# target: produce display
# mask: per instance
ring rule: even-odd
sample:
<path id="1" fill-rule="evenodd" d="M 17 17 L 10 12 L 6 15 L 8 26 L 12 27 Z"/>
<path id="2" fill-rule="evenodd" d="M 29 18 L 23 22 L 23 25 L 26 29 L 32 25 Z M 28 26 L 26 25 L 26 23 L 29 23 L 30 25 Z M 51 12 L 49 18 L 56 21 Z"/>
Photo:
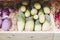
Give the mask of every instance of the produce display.
<path id="1" fill-rule="evenodd" d="M 55 23 L 58 29 L 60 30 L 60 12 L 59 11 L 54 14 Z"/>
<path id="2" fill-rule="evenodd" d="M 48 31 L 53 30 L 53 26 L 52 26 L 50 14 L 51 14 L 51 8 L 49 4 L 44 2 L 40 2 L 42 3 L 38 2 L 30 1 L 31 2 L 27 1 L 24 1 L 20 3 L 16 3 L 15 6 L 14 8 L 14 6 L 10 6 L 10 5 L 6 7 L 2 4 L 1 3 L 0 10 L 0 29 L 3 31 Z M 57 13 L 56 11 L 54 15 L 53 13 L 54 18 L 54 22 L 55 21 L 58 28 L 59 30 L 60 28 L 60 12 L 58 9 Z M 16 8 L 15 9 L 15 7 L 16 7 Z"/>
<path id="3" fill-rule="evenodd" d="M 52 15 L 53 13 L 54 20 L 53 18 L 54 24 L 52 25 L 55 25 L 54 30 L 56 31 L 57 28 L 57 31 L 60 31 L 60 2 L 58 2 L 58 0 L 53 1 L 55 0 L 51 1 L 50 0 L 51 10 Z M 52 3 L 53 3 L 53 4 L 52 5 Z"/>

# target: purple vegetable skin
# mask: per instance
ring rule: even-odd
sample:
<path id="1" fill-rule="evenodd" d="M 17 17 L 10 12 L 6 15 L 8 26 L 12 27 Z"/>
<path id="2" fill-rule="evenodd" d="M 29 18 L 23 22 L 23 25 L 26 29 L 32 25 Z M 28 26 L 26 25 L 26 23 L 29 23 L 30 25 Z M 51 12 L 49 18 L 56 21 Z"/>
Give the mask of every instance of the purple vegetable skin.
<path id="1" fill-rule="evenodd" d="M 0 17 L 0 29 L 2 26 L 2 19 Z"/>
<path id="2" fill-rule="evenodd" d="M 10 13 L 13 12 L 14 7 L 13 9 L 13 7 L 8 7 L 8 9 Z"/>
<path id="3" fill-rule="evenodd" d="M 2 17 L 3 19 L 9 16 L 9 10 L 8 9 L 4 9 L 2 12 Z"/>
<path id="4" fill-rule="evenodd" d="M 0 16 L 2 16 L 2 10 L 3 10 L 1 6 L 0 8 Z"/>
<path id="5" fill-rule="evenodd" d="M 2 26 L 2 9 L 3 11 L 2 5 L 0 5 L 0 29 Z"/>
<path id="6" fill-rule="evenodd" d="M 5 31 L 9 31 L 10 27 L 11 29 L 11 24 L 12 24 L 10 19 L 6 19 L 8 18 L 4 19 L 4 21 L 2 23 L 2 28 L 1 29 Z"/>
<path id="7" fill-rule="evenodd" d="M 3 15 L 6 14 L 4 15 L 9 15 L 9 10 L 7 9 L 5 9 L 2 11 Z"/>

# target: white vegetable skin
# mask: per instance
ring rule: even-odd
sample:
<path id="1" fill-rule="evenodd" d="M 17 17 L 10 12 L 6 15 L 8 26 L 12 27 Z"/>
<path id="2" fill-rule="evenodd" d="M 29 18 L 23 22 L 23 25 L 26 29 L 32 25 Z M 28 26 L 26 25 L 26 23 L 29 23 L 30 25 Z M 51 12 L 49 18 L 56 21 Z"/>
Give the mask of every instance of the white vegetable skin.
<path id="1" fill-rule="evenodd" d="M 11 29 L 8 31 L 17 31 L 17 21 L 16 17 L 15 12 L 11 12 L 9 16 L 10 20 L 11 18 L 12 24 Z"/>
<path id="2" fill-rule="evenodd" d="M 39 21 L 40 20 L 36 20 L 35 25 L 35 31 L 41 31 L 42 27 L 41 29 L 41 25 Z"/>
<path id="3" fill-rule="evenodd" d="M 26 10 L 25 15 L 25 17 L 29 17 L 30 15 L 30 11 L 28 10 Z"/>
<path id="4" fill-rule="evenodd" d="M 21 6 L 19 9 L 19 12 L 25 12 L 26 11 L 26 7 L 25 6 Z"/>
<path id="5" fill-rule="evenodd" d="M 16 18 L 11 19 L 12 21 L 12 25 L 10 30 L 8 31 L 17 31 L 18 27 L 17 29 L 17 22 Z"/>
<path id="6" fill-rule="evenodd" d="M 36 15 L 37 13 L 37 9 L 33 8 L 31 11 L 31 15 Z"/>
<path id="7" fill-rule="evenodd" d="M 8 17 L 5 13 L 2 18 L 3 19 L 7 18 Z"/>
<path id="8" fill-rule="evenodd" d="M 48 19 L 49 23 L 51 21 L 50 16 L 51 15 L 47 15 L 47 13 L 45 16 L 47 21 Z"/>
<path id="9" fill-rule="evenodd" d="M 50 22 L 47 21 L 47 20 L 43 23 L 42 30 L 43 31 L 49 31 L 51 28 Z"/>
<path id="10" fill-rule="evenodd" d="M 33 17 L 34 19 L 38 19 L 38 15 L 34 15 Z"/>
<path id="11" fill-rule="evenodd" d="M 18 21 L 17 23 L 18 31 L 23 31 L 25 23 L 21 21 Z"/>
<path id="12" fill-rule="evenodd" d="M 38 3 L 35 3 L 34 6 L 36 9 L 40 9 L 41 7 L 42 6 Z"/>
<path id="13" fill-rule="evenodd" d="M 25 29 L 25 31 L 33 31 L 34 27 L 34 20 L 30 18 L 28 18 L 26 22 Z"/>
<path id="14" fill-rule="evenodd" d="M 39 12 L 38 15 L 39 15 L 39 19 L 40 23 L 44 23 L 45 20 L 45 16 L 43 12 Z"/>
<path id="15" fill-rule="evenodd" d="M 17 18 L 17 23 L 18 31 L 23 31 L 25 23 L 25 17 L 23 13 L 18 13 Z"/>
<path id="16" fill-rule="evenodd" d="M 50 8 L 48 7 L 44 7 L 43 9 L 45 13 L 46 14 L 50 14 Z"/>

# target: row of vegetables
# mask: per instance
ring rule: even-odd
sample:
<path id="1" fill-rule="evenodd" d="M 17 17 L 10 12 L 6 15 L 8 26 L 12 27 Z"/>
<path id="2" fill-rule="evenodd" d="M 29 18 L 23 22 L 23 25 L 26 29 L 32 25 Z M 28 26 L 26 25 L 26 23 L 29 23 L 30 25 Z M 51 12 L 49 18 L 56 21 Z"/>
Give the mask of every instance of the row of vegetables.
<path id="1" fill-rule="evenodd" d="M 48 31 L 52 30 L 53 26 L 51 24 L 51 20 L 50 16 L 51 10 L 48 4 L 46 3 L 41 4 L 37 2 L 33 3 L 35 2 L 30 3 L 26 1 L 22 1 L 24 2 L 17 4 L 18 8 L 18 10 L 14 10 L 14 8 L 12 7 L 2 8 L 0 5 L 0 27 L 1 31 Z M 56 12 L 54 16 L 55 20 L 55 21 L 60 22 L 58 20 L 60 20 L 59 15 L 60 12 Z M 57 23 L 59 26 L 58 28 L 60 28 L 60 23 L 59 24 Z M 43 4 L 44 4 L 44 5 L 43 6 Z"/>

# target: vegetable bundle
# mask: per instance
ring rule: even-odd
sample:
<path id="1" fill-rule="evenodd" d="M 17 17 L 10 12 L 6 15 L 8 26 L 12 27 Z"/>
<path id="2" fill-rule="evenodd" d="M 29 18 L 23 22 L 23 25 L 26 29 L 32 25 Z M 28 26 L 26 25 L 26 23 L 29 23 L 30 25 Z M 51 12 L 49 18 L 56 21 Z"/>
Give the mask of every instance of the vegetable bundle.
<path id="1" fill-rule="evenodd" d="M 38 2 L 34 2 L 24 1 L 21 3 L 15 4 L 18 5 L 19 8 L 18 9 L 16 8 L 18 10 L 14 10 L 14 7 L 8 7 L 2 10 L 1 8 L 2 12 L 0 20 L 0 28 L 4 31 L 49 31 L 51 29 L 51 25 L 50 20 L 51 22 L 50 17 L 50 10 L 51 12 L 49 5 L 47 4 L 44 5 Z M 33 3 L 33 4 L 32 5 L 32 3 Z"/>

